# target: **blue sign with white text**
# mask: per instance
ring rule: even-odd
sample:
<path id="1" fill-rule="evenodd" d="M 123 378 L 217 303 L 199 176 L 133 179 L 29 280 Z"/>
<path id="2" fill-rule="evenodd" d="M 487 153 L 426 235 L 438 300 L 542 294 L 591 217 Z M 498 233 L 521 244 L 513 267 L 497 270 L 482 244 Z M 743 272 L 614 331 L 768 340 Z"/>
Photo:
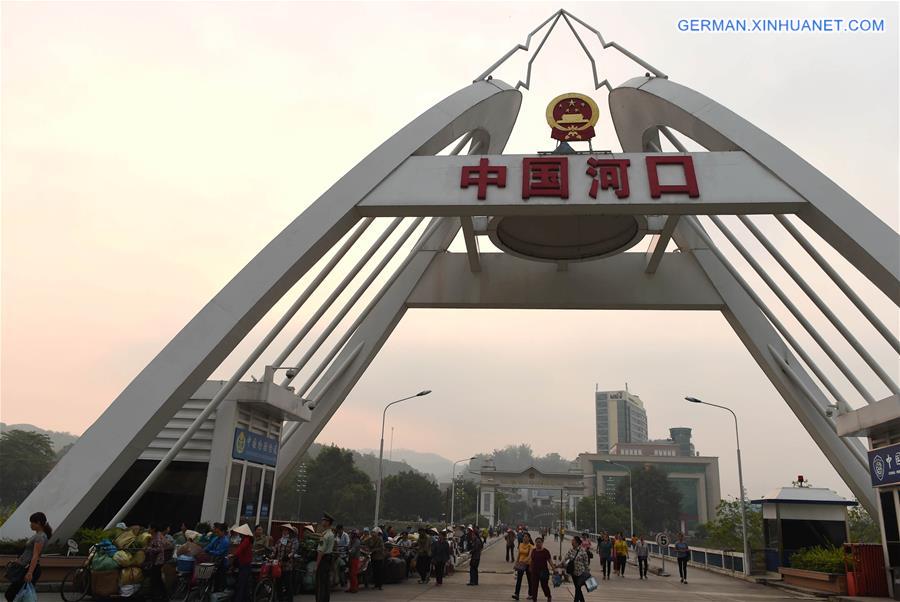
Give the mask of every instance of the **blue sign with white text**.
<path id="1" fill-rule="evenodd" d="M 868 460 L 872 485 L 878 487 L 900 483 L 900 444 L 896 444 L 868 451 Z"/>
<path id="2" fill-rule="evenodd" d="M 272 466 L 276 465 L 278 452 L 279 440 L 254 433 L 242 428 L 236 428 L 235 430 L 232 454 L 233 458 Z"/>

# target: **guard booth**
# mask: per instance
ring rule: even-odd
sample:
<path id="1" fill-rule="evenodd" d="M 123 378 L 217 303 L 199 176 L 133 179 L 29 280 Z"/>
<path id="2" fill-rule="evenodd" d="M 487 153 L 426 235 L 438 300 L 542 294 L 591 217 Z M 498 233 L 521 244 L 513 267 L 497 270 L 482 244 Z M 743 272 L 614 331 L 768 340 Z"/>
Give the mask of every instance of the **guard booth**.
<path id="1" fill-rule="evenodd" d="M 230 525 L 238 523 L 259 524 L 268 532 L 272 518 L 275 476 L 283 422 L 305 419 L 308 410 L 302 408 L 302 401 L 287 390 L 274 385 L 268 370 L 263 381 L 239 382 L 200 427 L 125 517 L 125 523 L 146 525 L 155 522 L 177 526 L 184 522 L 191 527 L 199 521 L 221 521 Z M 123 477 L 98 504 L 84 525 L 90 527 L 103 527 L 133 493 L 223 386 L 224 382 L 209 380 L 201 386 L 157 435 Z"/>
<path id="2" fill-rule="evenodd" d="M 837 416 L 835 421 L 837 432 L 842 437 L 867 437 L 869 442 L 868 461 L 871 482 L 878 495 L 878 520 L 880 524 L 885 567 L 891 598 L 900 599 L 900 395 L 895 394 L 856 410 Z"/>
<path id="3" fill-rule="evenodd" d="M 763 498 L 751 502 L 762 505 L 764 541 L 766 553 L 766 570 L 776 572 L 779 567 L 790 567 L 790 556 L 802 549 L 818 546 L 827 547 L 839 547 L 849 540 L 849 530 L 847 518 L 847 508 L 858 504 L 854 501 L 845 499 L 832 490 L 805 486 L 779 487 Z M 797 480 L 803 484 L 802 477 Z"/>

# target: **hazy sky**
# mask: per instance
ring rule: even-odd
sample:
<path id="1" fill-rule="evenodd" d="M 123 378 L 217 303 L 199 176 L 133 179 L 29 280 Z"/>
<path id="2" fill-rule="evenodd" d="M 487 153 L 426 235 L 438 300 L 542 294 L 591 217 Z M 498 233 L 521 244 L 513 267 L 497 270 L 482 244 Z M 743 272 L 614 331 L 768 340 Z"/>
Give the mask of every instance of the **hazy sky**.
<path id="1" fill-rule="evenodd" d="M 2 420 L 81 433 L 190 318 L 281 229 L 373 148 L 437 101 L 463 87 L 560 6 L 542 3 L 402 4 L 198 3 L 66 3 L 3 3 L 2 32 Z M 719 313 L 411 310 L 318 440 L 350 447 L 377 448 L 381 407 L 386 402 L 428 387 L 435 393 L 390 411 L 395 447 L 431 451 L 456 459 L 525 440 L 539 453 L 555 451 L 570 457 L 594 449 L 593 391 L 628 386 L 646 401 L 651 437 L 665 436 L 670 426 L 693 426 L 697 450 L 720 457 L 723 494 L 737 494 L 730 416 L 680 401 L 687 394 L 733 406 L 742 419 L 745 483 L 754 497 L 804 474 L 813 483 L 849 493 Z M 895 229 L 898 225 L 897 3 L 598 3 L 562 5 L 678 81 L 712 97 L 778 138 L 833 179 Z M 595 147 L 618 150 L 604 92 L 592 92 L 589 62 L 561 23 L 539 57 L 507 152 L 526 153 L 553 148 L 543 113 L 549 100 L 565 91 L 592 93 L 602 108 Z M 675 25 L 681 18 L 884 18 L 885 33 L 683 33 Z M 896 379 L 897 357 L 768 217 L 757 220 L 831 302 Z M 643 73 L 643 69 L 586 37 L 602 75 L 616 84 Z M 896 329 L 897 309 L 833 253 L 826 250 L 867 301 Z M 280 304 L 214 375 L 226 379 L 261 331 L 274 322 Z M 879 398 L 887 392 L 843 341 L 835 346 Z M 520 52 L 494 75 L 515 85 L 530 55 Z M 863 403 L 827 365 L 853 404 Z M 814 320 L 833 341 L 833 329 L 816 313 Z M 798 291 L 779 271 L 778 280 L 799 299 Z M 292 324 L 296 329 L 312 310 L 306 310 Z"/>

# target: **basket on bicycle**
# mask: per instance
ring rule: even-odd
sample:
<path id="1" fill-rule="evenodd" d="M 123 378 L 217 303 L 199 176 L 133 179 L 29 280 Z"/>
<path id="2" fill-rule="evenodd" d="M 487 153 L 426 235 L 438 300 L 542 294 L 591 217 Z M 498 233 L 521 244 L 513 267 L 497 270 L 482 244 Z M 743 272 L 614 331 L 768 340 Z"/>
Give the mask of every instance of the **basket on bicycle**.
<path id="1" fill-rule="evenodd" d="M 208 579 L 212 578 L 216 568 L 214 563 L 201 563 L 195 566 L 194 575 L 196 579 Z"/>

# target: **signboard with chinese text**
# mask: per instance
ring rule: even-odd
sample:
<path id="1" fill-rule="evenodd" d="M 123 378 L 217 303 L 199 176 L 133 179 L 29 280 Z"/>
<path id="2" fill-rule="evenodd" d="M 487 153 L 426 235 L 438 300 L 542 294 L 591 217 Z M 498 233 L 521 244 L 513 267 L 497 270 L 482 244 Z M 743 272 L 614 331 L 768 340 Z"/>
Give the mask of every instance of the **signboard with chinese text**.
<path id="1" fill-rule="evenodd" d="M 364 216 L 417 215 L 427 216 L 564 214 L 639 214 L 646 215 L 711 214 L 794 213 L 805 208 L 806 200 L 740 150 L 730 152 L 586 154 L 525 156 L 519 155 L 411 156 L 368 194 L 357 207 Z"/>
<path id="2" fill-rule="evenodd" d="M 232 458 L 272 466 L 276 466 L 279 446 L 279 440 L 254 433 L 242 428 L 235 428 L 232 452 Z"/>
<path id="3" fill-rule="evenodd" d="M 878 487 L 897 484 L 900 483 L 900 444 L 895 444 L 890 446 L 882 447 L 868 452 L 868 461 L 872 486 Z"/>

